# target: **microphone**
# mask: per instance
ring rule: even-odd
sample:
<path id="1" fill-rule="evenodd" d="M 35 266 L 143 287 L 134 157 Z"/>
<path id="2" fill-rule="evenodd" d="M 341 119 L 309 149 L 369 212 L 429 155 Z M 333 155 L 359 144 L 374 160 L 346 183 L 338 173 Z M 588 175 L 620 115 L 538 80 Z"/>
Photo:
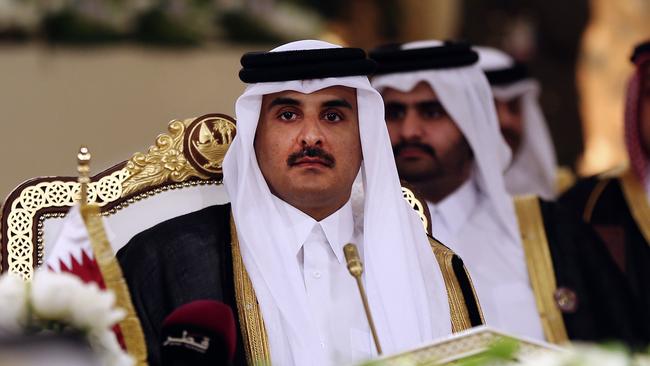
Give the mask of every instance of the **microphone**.
<path id="1" fill-rule="evenodd" d="M 161 360 L 163 366 L 172 366 L 231 365 L 235 354 L 237 333 L 232 309 L 227 305 L 219 301 L 209 300 L 196 300 L 179 307 L 166 317 L 162 325 L 161 336 Z"/>
<path id="2" fill-rule="evenodd" d="M 363 272 L 363 264 L 360 259 L 356 245 L 348 242 L 343 249 L 347 264 L 347 267 L 350 273 L 356 280 L 357 284 L 364 307 L 365 312 L 367 319 L 374 341 L 378 355 L 382 355 L 382 350 L 379 341 L 374 322 L 372 317 L 367 298 L 361 279 L 361 276 Z"/>

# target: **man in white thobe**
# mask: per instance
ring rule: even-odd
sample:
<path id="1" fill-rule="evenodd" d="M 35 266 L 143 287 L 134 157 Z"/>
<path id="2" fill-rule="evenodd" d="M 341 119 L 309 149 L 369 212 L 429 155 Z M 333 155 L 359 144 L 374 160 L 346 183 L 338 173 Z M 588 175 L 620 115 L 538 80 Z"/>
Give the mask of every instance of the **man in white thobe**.
<path id="1" fill-rule="evenodd" d="M 548 200 L 554 199 L 560 191 L 566 189 L 572 182 L 573 175 L 567 167 L 558 168 L 555 150 L 547 124 L 539 104 L 540 87 L 538 82 L 531 77 L 525 65 L 516 62 L 510 56 L 499 50 L 487 47 L 473 47 L 479 53 L 479 67 L 485 72 L 493 93 L 501 131 L 513 154 L 512 162 L 505 172 L 505 183 L 508 192 L 512 195 L 534 194 Z"/>
<path id="2" fill-rule="evenodd" d="M 486 324 L 518 336 L 560 343 L 573 339 L 596 341 L 615 339 L 630 341 L 634 336 L 634 322 L 628 315 L 630 292 L 621 286 L 622 281 L 602 242 L 588 228 L 560 206 L 532 197 L 513 199 L 506 190 L 503 173 L 510 166 L 511 152 L 500 130 L 492 94 L 486 76 L 477 65 L 478 55 L 468 44 L 434 41 L 421 41 L 374 50 L 370 56 L 378 62 L 378 69 L 371 82 L 384 98 L 387 124 L 400 176 L 414 186 L 427 201 L 431 214 L 432 234 L 462 257 L 474 281 Z"/>

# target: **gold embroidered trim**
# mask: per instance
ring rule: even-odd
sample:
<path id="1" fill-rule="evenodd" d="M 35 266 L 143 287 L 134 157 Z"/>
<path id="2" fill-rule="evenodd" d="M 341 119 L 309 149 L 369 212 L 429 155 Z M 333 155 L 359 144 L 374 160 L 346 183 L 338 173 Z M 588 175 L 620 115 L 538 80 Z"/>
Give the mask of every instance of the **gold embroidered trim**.
<path id="1" fill-rule="evenodd" d="M 648 245 L 650 245 L 650 206 L 648 203 L 646 193 L 644 189 L 630 168 L 619 177 L 624 196 L 633 217 Z"/>
<path id="2" fill-rule="evenodd" d="M 479 312 L 480 319 L 482 324 L 485 324 L 485 321 L 480 303 L 480 301 L 473 284 L 473 281 L 467 268 L 463 265 L 463 269 L 468 280 L 471 288 L 474 299 L 475 299 L 477 308 Z"/>
<path id="3" fill-rule="evenodd" d="M 574 185 L 576 181 L 576 177 L 569 167 L 563 166 L 559 166 L 556 171 L 556 180 L 555 185 L 557 194 L 560 195 L 565 192 Z"/>
<path id="4" fill-rule="evenodd" d="M 94 255 L 105 283 L 106 287 L 114 292 L 116 299 L 116 306 L 125 310 L 126 314 L 125 318 L 119 322 L 120 329 L 122 333 L 128 353 L 134 358 L 138 366 L 147 366 L 147 351 L 144 334 L 138 317 L 133 305 L 129 291 L 120 266 L 108 241 L 101 219 L 99 206 L 82 204 L 81 213 L 89 235 L 90 241 Z"/>
<path id="5" fill-rule="evenodd" d="M 552 343 L 561 344 L 568 342 L 568 337 L 562 315 L 556 304 L 554 295 L 557 285 L 547 238 L 538 198 L 534 196 L 515 197 L 514 202 L 523 244 L 529 275 L 541 321 L 547 340 Z"/>
<path id="6" fill-rule="evenodd" d="M 268 343 L 268 338 L 259 306 L 253 287 L 242 260 L 235 223 L 231 213 L 230 225 L 232 242 L 232 254 L 236 301 L 245 351 L 248 364 L 253 365 L 266 365 L 270 364 L 270 353 Z"/>
<path id="7" fill-rule="evenodd" d="M 607 185 L 610 181 L 610 179 L 604 179 L 598 181 L 598 182 L 590 194 L 586 203 L 583 213 L 583 219 L 586 223 L 590 223 L 596 205 L 599 199 Z"/>
<path id="8" fill-rule="evenodd" d="M 429 242 L 439 265 L 442 273 L 446 288 L 450 310 L 450 314 L 452 325 L 452 332 L 456 333 L 473 327 L 472 326 L 469 314 L 463 294 L 452 264 L 452 260 L 454 256 L 454 252 L 449 249 L 433 238 L 429 238 Z M 483 320 L 483 316 L 481 312 L 481 320 Z M 478 297 L 475 297 L 478 303 Z M 480 311 L 480 306 L 477 302 Z"/>

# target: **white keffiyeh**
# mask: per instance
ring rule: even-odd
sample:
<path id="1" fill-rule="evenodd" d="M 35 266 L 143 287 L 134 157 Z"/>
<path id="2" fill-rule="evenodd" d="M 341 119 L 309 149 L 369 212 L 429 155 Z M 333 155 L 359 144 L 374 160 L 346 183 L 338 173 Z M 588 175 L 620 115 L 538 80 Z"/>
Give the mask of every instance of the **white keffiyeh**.
<path id="1" fill-rule="evenodd" d="M 380 75 L 373 78 L 372 84 L 379 92 L 386 88 L 392 88 L 404 92 L 410 91 L 419 83 L 425 81 L 434 90 L 441 103 L 463 134 L 473 151 L 478 173 L 476 177 L 480 190 L 490 198 L 505 232 L 519 242 L 518 227 L 512 202 L 504 187 L 503 173 L 510 163 L 511 155 L 510 149 L 501 135 L 489 85 L 483 72 L 474 64 L 460 67 L 403 72 Z M 442 46 L 442 41 L 431 40 L 406 43 L 401 48 L 408 49 Z"/>
<path id="2" fill-rule="evenodd" d="M 517 98 L 521 98 L 521 109 L 523 124 L 523 134 L 519 149 L 515 154 L 512 163 L 505 173 L 506 188 L 510 194 L 515 195 L 534 194 L 546 199 L 554 199 L 557 194 L 557 160 L 552 140 L 543 114 L 538 101 L 540 89 L 538 82 L 530 77 L 510 84 L 492 85 L 492 92 L 496 99 L 504 102 Z M 479 54 L 479 66 L 484 72 L 495 71 L 509 68 L 514 65 L 514 61 L 511 57 L 496 49 L 485 47 L 473 47 Z"/>

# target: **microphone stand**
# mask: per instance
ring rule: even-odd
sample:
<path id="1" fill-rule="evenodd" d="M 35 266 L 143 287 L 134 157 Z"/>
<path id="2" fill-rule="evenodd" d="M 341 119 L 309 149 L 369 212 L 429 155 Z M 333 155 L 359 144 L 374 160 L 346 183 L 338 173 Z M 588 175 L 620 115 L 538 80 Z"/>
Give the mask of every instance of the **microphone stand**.
<path id="1" fill-rule="evenodd" d="M 347 263 L 347 267 L 350 273 L 356 280 L 360 295 L 364 308 L 367 319 L 374 341 L 378 355 L 382 355 L 382 351 L 373 319 L 371 313 L 366 295 L 361 278 L 363 271 L 363 265 L 360 259 L 356 245 L 349 243 L 344 246 L 343 250 Z"/>

